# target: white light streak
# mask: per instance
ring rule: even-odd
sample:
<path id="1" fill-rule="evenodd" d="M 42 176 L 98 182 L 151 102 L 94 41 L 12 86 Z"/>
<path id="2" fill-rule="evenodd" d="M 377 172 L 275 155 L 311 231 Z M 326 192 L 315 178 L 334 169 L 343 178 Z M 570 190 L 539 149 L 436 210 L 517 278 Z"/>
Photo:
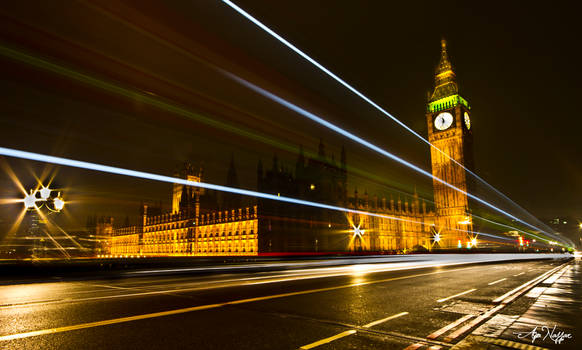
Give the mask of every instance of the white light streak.
<path id="1" fill-rule="evenodd" d="M 306 117 L 311 120 L 348 138 L 380 154 L 405 166 L 450 188 L 463 194 L 504 215 L 512 219 L 520 222 L 532 228 L 545 232 L 523 221 L 509 213 L 480 198 L 457 187 L 433 175 L 427 171 L 389 152 L 349 132 L 290 102 L 245 80 L 230 73 L 224 72 L 234 80 L 254 91 Z"/>
<path id="2" fill-rule="evenodd" d="M 60 165 L 115 174 L 168 183 L 174 183 L 225 192 L 291 203 L 332 210 L 378 217 L 394 220 L 422 224 L 421 222 L 386 215 L 346 208 L 283 196 L 270 194 L 254 191 L 207 183 L 203 182 L 199 182 L 173 177 L 139 171 L 75 160 L 47 155 L 0 147 L 0 155 L 43 162 Z"/>
<path id="3" fill-rule="evenodd" d="M 395 117 L 376 103 L 319 63 L 288 41 L 231 1 L 227 0 L 221 0 L 226 4 L 233 9 L 293 51 L 349 90 L 399 125 L 458 165 L 492 190 L 539 222 L 540 221 L 508 197 L 481 178 L 476 174 L 468 169 L 437 147 L 432 144 L 426 139 Z M 543 230 L 503 211 L 499 211 L 529 227 L 545 233 L 551 234 Z M 483 202 L 479 199 L 470 197 L 488 206 L 488 203 Z"/>
<path id="4" fill-rule="evenodd" d="M 425 224 L 417 221 L 386 215 L 341 207 L 320 203 L 297 199 L 289 197 L 277 195 L 213 184 L 208 183 L 191 181 L 184 179 L 139 171 L 75 160 L 6 148 L 0 146 L 0 155 L 49 163 L 53 164 L 73 167 L 83 169 L 133 177 L 150 180 L 170 183 L 174 183 L 243 195 L 291 203 L 332 210 L 350 213 L 366 215 L 405 222 L 420 224 Z M 464 232 L 484 235 L 500 239 L 513 240 L 509 238 L 486 233 L 464 230 L 458 230 Z"/>

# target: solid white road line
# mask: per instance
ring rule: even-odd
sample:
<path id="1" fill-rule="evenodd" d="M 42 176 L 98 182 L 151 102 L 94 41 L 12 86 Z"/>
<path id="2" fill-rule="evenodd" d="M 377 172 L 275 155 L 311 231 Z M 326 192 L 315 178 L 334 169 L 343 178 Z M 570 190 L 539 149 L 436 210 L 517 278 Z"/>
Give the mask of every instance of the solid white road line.
<path id="1" fill-rule="evenodd" d="M 499 303 L 505 299 L 509 296 L 515 293 L 521 289 L 525 288 L 539 280 L 543 279 L 562 268 L 563 268 L 562 265 L 543 273 L 542 275 L 541 275 L 531 280 L 526 282 L 510 291 L 499 297 L 493 300 L 493 303 Z"/>
<path id="2" fill-rule="evenodd" d="M 493 285 L 503 281 L 507 279 L 508 278 L 504 278 L 502 279 L 488 283 L 488 285 Z"/>
<path id="3" fill-rule="evenodd" d="M 300 347 L 300 349 L 311 349 L 321 345 L 329 343 L 337 339 L 339 339 L 352 334 L 355 334 L 358 330 L 352 329 L 347 331 L 343 332 L 331 337 L 325 338 L 321 340 Z M 403 312 L 378 320 L 362 326 L 362 328 L 368 328 L 399 317 L 409 314 L 408 312 Z"/>
<path id="4" fill-rule="evenodd" d="M 369 328 L 376 325 L 380 324 L 393 319 L 410 314 L 407 312 L 402 312 L 376 321 L 374 321 L 363 326 L 361 327 L 365 328 Z"/>
<path id="5" fill-rule="evenodd" d="M 456 297 L 470 293 L 478 289 L 473 288 L 457 294 L 450 296 L 445 298 L 439 299 L 436 301 L 440 303 L 451 299 Z"/>
<path id="6" fill-rule="evenodd" d="M 427 336 L 428 339 L 435 339 L 439 337 L 441 335 L 453 328 L 466 321 L 475 316 L 473 315 L 469 314 L 449 324 L 438 330 Z"/>
<path id="7" fill-rule="evenodd" d="M 445 341 L 449 342 L 464 334 L 482 322 L 488 319 L 518 297 L 523 294 L 533 286 L 557 271 L 568 266 L 569 262 L 567 262 L 523 284 L 493 301 L 495 303 L 500 303 L 500 304 L 487 311 L 483 314 L 477 317 L 470 322 L 449 335 L 445 339 Z"/>

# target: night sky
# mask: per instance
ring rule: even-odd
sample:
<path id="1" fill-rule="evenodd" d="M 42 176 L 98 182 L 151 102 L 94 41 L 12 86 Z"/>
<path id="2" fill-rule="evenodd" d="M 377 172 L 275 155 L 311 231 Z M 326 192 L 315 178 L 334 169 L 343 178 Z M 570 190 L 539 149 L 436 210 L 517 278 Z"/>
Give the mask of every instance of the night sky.
<path id="1" fill-rule="evenodd" d="M 430 167 L 428 147 L 219 1 L 126 1 L 125 5 L 104 1 L 90 2 L 51 1 L 34 3 L 12 2 L 0 8 L 1 86 L 0 146 L 43 153 L 170 175 L 178 164 L 187 160 L 204 168 L 207 182 L 225 184 L 229 158 L 234 155 L 242 187 L 255 189 L 258 158 L 269 168 L 274 151 L 292 169 L 299 145 L 314 153 L 321 138 L 338 161 L 341 145 L 347 148 L 351 189 L 384 195 L 390 191 L 418 192 L 429 200 L 431 196 L 431 182 L 313 123 L 239 85 L 220 72 L 224 70 L 264 87 L 424 168 Z M 364 93 L 423 136 L 427 133 L 425 114 L 427 92 L 431 90 L 440 53 L 440 38 L 445 37 L 462 96 L 472 104 L 476 173 L 538 217 L 567 216 L 582 217 L 582 148 L 579 140 L 582 124 L 578 108 L 581 90 L 579 33 L 575 9 L 555 5 L 547 6 L 471 2 L 301 1 L 240 1 L 236 3 Z M 169 206 L 170 185 L 64 168 L 48 168 L 42 164 L 5 158 L 2 169 L 12 168 L 26 188 L 34 186 L 34 174 L 55 174 L 54 185 L 63 188 L 70 205 L 65 219 L 70 230 L 80 228 L 88 215 L 135 216 L 141 202 L 162 200 L 166 210 Z M 55 72 L 7 56 L 7 49 L 67 68 L 67 73 Z M 1 198 L 20 196 L 5 171 L 0 178 Z M 3 204 L 0 217 L 3 230 L 11 224 L 11 216 L 21 208 Z M 78 73 L 95 78 L 91 83 L 80 80 Z M 482 190 L 481 194 L 499 204 L 492 193 Z"/>

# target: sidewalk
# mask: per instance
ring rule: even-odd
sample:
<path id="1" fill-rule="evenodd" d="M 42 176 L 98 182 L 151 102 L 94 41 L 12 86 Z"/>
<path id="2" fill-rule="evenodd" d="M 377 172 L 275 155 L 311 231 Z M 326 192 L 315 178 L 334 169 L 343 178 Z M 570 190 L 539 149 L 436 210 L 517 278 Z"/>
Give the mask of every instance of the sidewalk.
<path id="1" fill-rule="evenodd" d="M 582 349 L 582 263 L 581 259 L 576 259 L 566 267 L 553 274 L 516 301 L 501 313 L 496 315 L 455 346 L 452 349 L 486 349 L 490 350 L 503 349 Z"/>

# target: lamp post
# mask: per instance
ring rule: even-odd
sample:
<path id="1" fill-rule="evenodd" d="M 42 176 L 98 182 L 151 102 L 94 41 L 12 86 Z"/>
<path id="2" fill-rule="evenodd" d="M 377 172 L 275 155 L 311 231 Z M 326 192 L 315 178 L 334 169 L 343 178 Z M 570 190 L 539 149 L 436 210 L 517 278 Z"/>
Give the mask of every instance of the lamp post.
<path id="1" fill-rule="evenodd" d="M 43 186 L 40 190 L 35 190 L 31 189 L 29 194 L 25 195 L 23 202 L 26 209 L 30 211 L 39 210 L 44 207 L 51 213 L 57 213 L 63 210 L 65 203 L 61 196 L 59 191 L 56 197 L 51 195 L 56 192 L 47 187 Z"/>
<path id="2" fill-rule="evenodd" d="M 31 189 L 29 193 L 25 195 L 23 201 L 26 211 L 31 212 L 31 225 L 28 233 L 35 238 L 40 238 L 38 241 L 35 239 L 35 246 L 32 250 L 33 257 L 35 252 L 37 244 L 45 241 L 43 240 L 45 239 L 37 237 L 37 231 L 39 224 L 43 222 L 41 216 L 42 210 L 46 211 L 47 215 L 57 213 L 63 210 L 65 202 L 61 196 L 61 193 L 50 189 L 49 187 L 43 186 L 40 190 L 36 189 Z M 56 196 L 52 195 L 56 192 Z"/>

